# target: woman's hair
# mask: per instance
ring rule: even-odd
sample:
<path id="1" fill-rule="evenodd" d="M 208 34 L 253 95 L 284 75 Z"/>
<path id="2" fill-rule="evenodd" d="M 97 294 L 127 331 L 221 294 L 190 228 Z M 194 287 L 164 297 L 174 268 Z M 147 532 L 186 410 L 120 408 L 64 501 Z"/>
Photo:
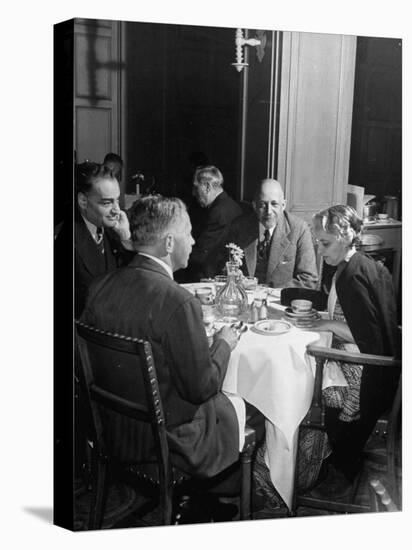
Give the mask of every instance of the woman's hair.
<path id="1" fill-rule="evenodd" d="M 363 221 L 352 207 L 345 205 L 335 205 L 319 212 L 313 216 L 313 225 L 320 227 L 326 232 L 336 235 L 341 239 L 348 242 L 346 243 L 350 246 L 356 246 L 360 244 L 360 236 L 363 224 Z"/>
<path id="2" fill-rule="evenodd" d="M 174 225 L 182 222 L 183 213 L 187 212 L 185 204 L 179 198 L 167 198 L 160 195 L 149 195 L 136 200 L 129 211 L 129 216 L 130 228 L 132 239 L 136 245 L 146 246 L 147 245 L 154 245 Z"/>

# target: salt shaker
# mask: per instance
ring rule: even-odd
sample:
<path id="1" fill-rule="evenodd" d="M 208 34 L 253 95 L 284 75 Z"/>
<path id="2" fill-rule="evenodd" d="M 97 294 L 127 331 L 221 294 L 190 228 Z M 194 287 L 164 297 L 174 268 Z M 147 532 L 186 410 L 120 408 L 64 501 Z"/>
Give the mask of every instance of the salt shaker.
<path id="1" fill-rule="evenodd" d="M 264 299 L 263 298 L 262 303 L 259 309 L 259 318 L 260 320 L 264 320 L 267 319 L 268 315 L 267 304 L 266 299 Z"/>
<path id="2" fill-rule="evenodd" d="M 250 308 L 250 321 L 251 323 L 255 323 L 259 318 L 259 314 L 257 306 L 255 302 L 256 301 L 253 301 Z"/>

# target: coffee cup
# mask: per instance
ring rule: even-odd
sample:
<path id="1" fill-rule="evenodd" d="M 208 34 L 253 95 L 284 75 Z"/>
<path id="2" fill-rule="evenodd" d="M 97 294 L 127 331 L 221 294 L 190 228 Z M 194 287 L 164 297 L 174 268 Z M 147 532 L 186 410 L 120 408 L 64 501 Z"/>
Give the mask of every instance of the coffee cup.
<path id="1" fill-rule="evenodd" d="M 308 313 L 312 311 L 312 301 L 301 299 L 296 299 L 291 301 L 291 307 L 293 312 L 296 313 Z"/>

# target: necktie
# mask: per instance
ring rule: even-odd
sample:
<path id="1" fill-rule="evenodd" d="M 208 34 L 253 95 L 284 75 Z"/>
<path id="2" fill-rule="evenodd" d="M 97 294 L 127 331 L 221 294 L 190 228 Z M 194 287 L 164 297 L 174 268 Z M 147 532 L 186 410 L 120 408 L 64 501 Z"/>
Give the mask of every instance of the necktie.
<path id="1" fill-rule="evenodd" d="M 102 227 L 98 227 L 96 231 L 96 242 L 98 246 L 98 247 L 102 254 L 104 253 L 103 231 L 103 229 Z"/>
<path id="2" fill-rule="evenodd" d="M 258 243 L 258 251 L 257 249 L 259 259 L 263 260 L 267 260 L 268 259 L 268 255 L 271 236 L 270 235 L 270 231 L 266 228 L 264 232 L 264 236 L 263 240 Z"/>

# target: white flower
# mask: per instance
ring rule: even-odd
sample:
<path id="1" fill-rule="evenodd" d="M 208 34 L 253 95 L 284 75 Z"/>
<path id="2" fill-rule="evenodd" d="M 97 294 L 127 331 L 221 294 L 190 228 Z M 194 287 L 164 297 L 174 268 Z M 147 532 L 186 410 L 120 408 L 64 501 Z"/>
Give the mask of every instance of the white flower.
<path id="1" fill-rule="evenodd" d="M 244 251 L 238 246 L 234 243 L 230 243 L 225 245 L 229 250 L 229 260 L 235 263 L 239 266 L 243 264 L 242 260 L 244 256 Z"/>

